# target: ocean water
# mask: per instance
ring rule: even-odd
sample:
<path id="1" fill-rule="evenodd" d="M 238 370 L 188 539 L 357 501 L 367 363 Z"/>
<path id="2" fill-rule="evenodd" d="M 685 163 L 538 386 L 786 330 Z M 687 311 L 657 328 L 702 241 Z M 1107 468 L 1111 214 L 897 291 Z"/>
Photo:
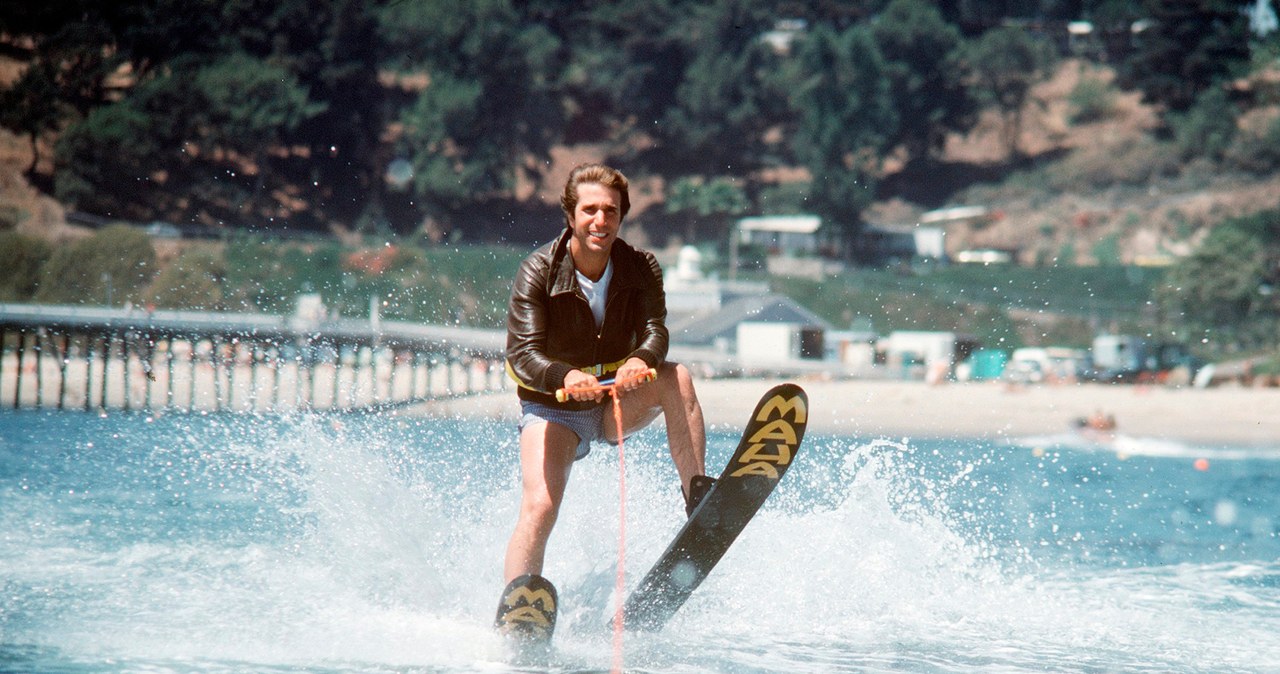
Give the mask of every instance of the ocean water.
<path id="1" fill-rule="evenodd" d="M 562 611 L 550 662 L 540 669 L 516 666 L 490 627 L 501 586 L 501 560 L 519 502 L 515 434 L 509 425 L 378 415 L 277 416 L 0 411 L 0 671 L 32 673 L 411 672 L 608 671 L 614 661 L 611 619 L 618 552 L 619 462 L 614 448 L 599 447 L 576 467 L 544 571 L 560 590 Z M 788 477 L 719 566 L 663 632 L 626 634 L 621 658 L 628 672 L 1278 672 L 1280 663 L 1280 449 L 1195 446 L 1129 437 L 1092 439 L 1065 433 L 1003 442 L 939 441 L 809 435 Z M 633 586 L 679 527 L 684 512 L 660 429 L 650 429 L 627 442 L 627 583 Z M 721 466 L 738 440 L 734 428 L 713 428 L 708 463 Z"/>

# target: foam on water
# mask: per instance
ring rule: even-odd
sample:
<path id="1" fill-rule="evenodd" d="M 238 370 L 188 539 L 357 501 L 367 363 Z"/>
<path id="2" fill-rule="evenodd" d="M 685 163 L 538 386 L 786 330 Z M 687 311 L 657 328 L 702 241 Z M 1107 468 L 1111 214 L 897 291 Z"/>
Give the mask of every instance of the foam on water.
<path id="1" fill-rule="evenodd" d="M 894 442 L 851 446 L 841 474 L 826 487 L 845 496 L 829 510 L 818 512 L 767 510 L 677 620 L 698 640 L 722 630 L 752 646 L 751 663 L 775 657 L 772 669 L 787 671 L 798 650 L 834 656 L 831 663 L 861 671 L 1044 671 L 1269 671 L 1280 665 L 1280 641 L 1275 634 L 1278 592 L 1257 587 L 1280 570 L 1277 564 L 1185 564 L 1169 567 L 1048 569 L 1036 563 L 1030 552 L 1000 542 L 982 522 L 983 511 L 959 512 L 947 507 L 947 490 L 971 479 L 973 464 L 958 464 L 950 474 L 923 475 L 911 448 Z M 995 485 L 977 484 L 980 491 Z"/>
<path id="2" fill-rule="evenodd" d="M 1168 439 L 1139 437 L 1120 433 L 1098 432 L 1066 432 L 1062 433 L 1011 439 L 1010 444 L 1026 447 L 1055 447 L 1070 448 L 1078 451 L 1108 453 L 1124 456 L 1143 456 L 1168 458 L 1241 460 L 1246 459 L 1261 459 L 1280 460 L 1280 447 L 1226 447 L 1191 443 Z"/>
<path id="3" fill-rule="evenodd" d="M 502 645 L 489 628 L 501 583 L 501 561 L 519 501 L 514 431 L 502 425 L 370 417 L 246 418 L 227 416 L 163 417 L 12 414 L 0 445 L 0 537 L 0 671 L 330 671 L 510 671 Z M 811 437 L 787 481 L 668 628 L 656 634 L 627 634 L 625 659 L 629 671 L 727 672 L 868 671 L 1274 671 L 1280 668 L 1280 575 L 1274 525 L 1256 523 L 1272 502 L 1243 491 L 1277 470 L 1274 458 L 1203 476 L 1235 491 L 1232 522 L 1216 522 L 1191 502 L 1200 499 L 1160 455 L 1123 463 L 1090 449 L 1057 446 L 1047 456 L 1029 451 L 1044 445 L 979 447 Z M 608 669 L 618 532 L 618 463 L 612 449 L 600 447 L 576 467 L 543 572 L 559 586 L 562 606 L 554 671 Z M 649 430 L 628 442 L 627 584 L 634 585 L 681 525 L 684 510 L 660 433 Z M 737 438 L 715 433 L 709 463 L 722 463 Z"/>

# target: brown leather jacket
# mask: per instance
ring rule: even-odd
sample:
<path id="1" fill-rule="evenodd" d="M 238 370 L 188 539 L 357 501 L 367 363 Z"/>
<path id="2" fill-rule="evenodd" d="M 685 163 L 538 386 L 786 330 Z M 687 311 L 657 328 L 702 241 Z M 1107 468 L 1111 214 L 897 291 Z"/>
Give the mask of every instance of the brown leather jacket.
<path id="1" fill-rule="evenodd" d="M 655 368 L 665 360 L 670 336 L 665 325 L 666 305 L 661 270 L 653 255 L 615 239 L 610 256 L 614 269 L 607 296 L 605 317 L 598 331 L 590 307 L 578 284 L 569 249 L 570 232 L 567 228 L 559 238 L 539 248 L 523 261 L 513 285 L 507 320 L 506 361 L 508 372 L 519 385 L 518 397 L 568 409 L 587 409 L 597 403 L 556 402 L 554 394 L 570 371 L 580 368 L 600 377 L 616 369 L 631 356 L 638 357 Z"/>

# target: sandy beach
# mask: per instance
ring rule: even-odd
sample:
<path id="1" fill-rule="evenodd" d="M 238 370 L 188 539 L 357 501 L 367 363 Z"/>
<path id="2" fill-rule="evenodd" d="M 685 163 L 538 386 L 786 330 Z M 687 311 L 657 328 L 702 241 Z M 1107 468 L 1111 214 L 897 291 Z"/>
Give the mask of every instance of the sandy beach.
<path id="1" fill-rule="evenodd" d="M 1099 412 L 1114 416 L 1118 435 L 1199 444 L 1280 448 L 1280 389 L 1227 386 L 1207 389 L 1095 384 L 1013 386 L 1003 383 L 948 383 L 934 386 L 912 381 L 824 381 L 797 379 L 810 395 L 810 432 L 890 439 L 949 437 L 999 439 L 1058 434 L 1071 430 L 1073 420 Z M 772 380 L 740 379 L 698 380 L 698 390 L 707 423 L 713 427 L 738 428 Z M 518 408 L 513 391 L 428 403 L 411 408 L 405 413 L 515 420 Z"/>
<path id="2" fill-rule="evenodd" d="M 805 376 L 796 379 L 809 393 L 811 431 L 866 438 L 978 438 L 999 439 L 1060 434 L 1072 430 L 1074 420 L 1098 413 L 1115 417 L 1117 435 L 1204 445 L 1256 446 L 1280 449 L 1280 388 L 1229 384 L 1209 388 L 1119 385 L 1089 383 L 1018 385 L 1000 382 L 926 384 L 920 381 L 882 380 L 830 380 Z M 97 383 L 85 388 L 86 364 L 74 358 L 67 369 L 66 395 L 59 391 L 60 374 L 54 358 L 43 358 L 43 380 L 34 377 L 34 361 L 25 364 L 22 397 L 27 405 L 38 399 L 35 383 L 42 381 L 44 407 L 53 407 L 61 395 L 70 409 L 83 408 L 86 394 L 96 401 L 105 394 L 113 407 L 121 408 L 126 380 L 135 408 L 147 400 L 163 407 L 168 377 L 176 377 L 177 408 L 186 409 L 194 397 L 201 409 L 296 409 L 299 386 L 314 390 L 319 410 L 330 406 L 334 388 L 331 369 L 322 366 L 303 379 L 289 367 L 257 378 L 241 363 L 234 376 L 224 372 L 218 380 L 206 362 L 197 367 L 159 368 L 151 391 L 137 359 L 132 359 L 128 378 L 119 359 L 112 361 L 109 390 L 99 392 Z M 459 391 L 511 386 L 491 369 L 477 372 L 459 371 L 427 378 L 431 393 L 443 399 L 399 408 L 401 414 L 495 419 L 515 422 L 519 407 L 514 390 L 449 397 Z M 708 425 L 738 430 L 763 392 L 782 379 L 699 379 L 696 384 Z M 379 379 L 382 400 L 407 400 L 410 386 L 425 392 L 421 372 L 392 376 L 385 370 Z M 0 363 L 0 401 L 11 407 L 18 368 L 12 354 Z M 346 381 L 340 392 L 343 402 L 371 400 L 373 384 L 367 371 L 362 382 Z M 273 390 L 283 386 L 285 396 Z"/>

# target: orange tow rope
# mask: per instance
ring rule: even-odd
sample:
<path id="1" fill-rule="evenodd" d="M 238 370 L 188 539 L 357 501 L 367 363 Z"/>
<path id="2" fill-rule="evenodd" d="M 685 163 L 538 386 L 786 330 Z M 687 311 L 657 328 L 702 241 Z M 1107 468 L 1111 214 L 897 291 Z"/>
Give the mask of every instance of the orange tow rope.
<path id="1" fill-rule="evenodd" d="M 615 384 L 613 394 L 613 408 L 618 441 L 619 475 L 619 532 L 617 570 L 615 588 L 617 599 L 617 606 L 614 618 L 613 659 L 612 673 L 622 673 L 623 655 L 625 568 L 626 538 L 625 534 L 626 520 L 626 481 L 622 415 L 620 393 Z"/>
<path id="2" fill-rule="evenodd" d="M 623 656 L 624 612 L 626 537 L 626 487 L 624 433 L 621 404 L 620 400 L 622 391 L 619 385 L 639 380 L 651 381 L 657 377 L 656 370 L 651 369 L 645 374 L 621 381 L 603 381 L 597 386 L 582 390 L 589 392 L 602 391 L 610 393 L 613 400 L 612 407 L 616 430 L 619 464 L 619 534 L 617 568 L 615 589 L 618 600 L 614 618 L 613 653 L 613 662 L 611 671 L 618 674 L 622 672 Z M 559 400 L 564 401 L 568 396 L 568 392 L 561 388 L 556 395 Z"/>

